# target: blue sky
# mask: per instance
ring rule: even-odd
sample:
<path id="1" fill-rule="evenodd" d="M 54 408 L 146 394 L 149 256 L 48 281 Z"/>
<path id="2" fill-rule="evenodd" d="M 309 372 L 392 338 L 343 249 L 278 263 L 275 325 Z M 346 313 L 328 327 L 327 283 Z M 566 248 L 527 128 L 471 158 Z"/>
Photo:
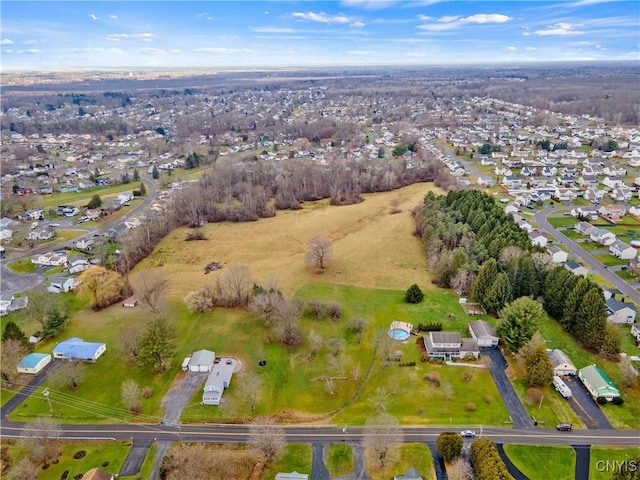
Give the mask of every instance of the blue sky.
<path id="1" fill-rule="evenodd" d="M 640 2 L 595 0 L 549 1 L 476 1 L 398 0 L 284 1 L 193 1 L 104 1 L 35 2 L 2 0 L 1 4 L 0 39 L 2 69 L 63 69 L 67 67 L 221 67 L 398 64 L 500 63 L 538 61 L 640 60 Z"/>

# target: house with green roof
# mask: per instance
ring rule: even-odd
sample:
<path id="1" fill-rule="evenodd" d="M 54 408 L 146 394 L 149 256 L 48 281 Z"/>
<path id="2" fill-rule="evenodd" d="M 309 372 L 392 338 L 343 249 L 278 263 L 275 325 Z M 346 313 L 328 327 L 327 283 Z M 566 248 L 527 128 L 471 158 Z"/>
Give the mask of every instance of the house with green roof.
<path id="1" fill-rule="evenodd" d="M 579 370 L 578 376 L 593 398 L 603 397 L 610 401 L 621 395 L 618 389 L 615 385 L 601 369 L 594 364 L 585 367 Z"/>

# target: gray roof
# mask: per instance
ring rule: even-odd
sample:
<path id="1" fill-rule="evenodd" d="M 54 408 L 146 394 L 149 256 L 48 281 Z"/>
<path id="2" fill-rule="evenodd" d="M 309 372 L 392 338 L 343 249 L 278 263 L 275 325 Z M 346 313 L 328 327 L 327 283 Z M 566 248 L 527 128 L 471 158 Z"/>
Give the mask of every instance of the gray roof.
<path id="1" fill-rule="evenodd" d="M 469 323 L 469 329 L 473 331 L 473 335 L 478 338 L 489 336 L 493 337 L 498 338 L 495 330 L 490 323 L 483 320 L 477 320 Z"/>
<path id="2" fill-rule="evenodd" d="M 431 341 L 435 344 L 450 344 L 454 343 L 461 344 L 461 335 L 457 332 L 430 332 Z"/>
<path id="3" fill-rule="evenodd" d="M 215 353 L 207 350 L 201 350 L 194 353 L 188 365 L 199 366 L 213 366 L 215 358 Z"/>
<path id="4" fill-rule="evenodd" d="M 548 348 L 547 354 L 553 366 L 556 367 L 563 364 L 567 364 L 575 367 L 570 359 L 563 351 L 558 349 L 554 349 L 550 350 Z"/>
<path id="5" fill-rule="evenodd" d="M 612 297 L 606 301 L 607 307 L 610 312 L 614 313 L 624 309 L 629 308 L 637 312 L 635 307 L 633 304 L 620 301 Z"/>

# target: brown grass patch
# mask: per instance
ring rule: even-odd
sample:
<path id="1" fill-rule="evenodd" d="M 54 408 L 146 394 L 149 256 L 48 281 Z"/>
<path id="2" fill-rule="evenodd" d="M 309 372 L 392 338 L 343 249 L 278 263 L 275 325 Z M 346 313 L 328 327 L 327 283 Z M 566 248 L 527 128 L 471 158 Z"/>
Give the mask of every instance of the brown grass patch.
<path id="1" fill-rule="evenodd" d="M 136 269 L 160 268 L 171 281 L 169 296 L 180 300 L 188 293 L 214 281 L 219 272 L 203 275 L 204 264 L 213 259 L 229 264 L 248 264 L 257 283 L 265 283 L 269 277 L 277 278 L 281 289 L 287 294 L 292 294 L 303 284 L 318 281 L 318 276 L 304 261 L 308 241 L 317 236 L 324 236 L 332 240 L 332 260 L 323 275 L 322 281 L 370 288 L 403 289 L 410 284 L 428 285 L 428 273 L 424 264 L 420 240 L 413 236 L 413 220 L 408 212 L 415 206 L 421 203 L 424 196 L 429 190 L 438 190 L 431 184 L 415 184 L 396 191 L 364 195 L 365 201 L 350 206 L 330 206 L 327 200 L 305 203 L 302 209 L 294 211 L 281 211 L 274 217 L 253 222 L 208 224 L 201 228 L 208 240 L 184 243 L 186 228 L 177 229 L 165 238 L 150 257 L 141 263 Z M 388 206 L 391 199 L 397 199 L 399 207 L 406 213 L 389 216 Z"/>

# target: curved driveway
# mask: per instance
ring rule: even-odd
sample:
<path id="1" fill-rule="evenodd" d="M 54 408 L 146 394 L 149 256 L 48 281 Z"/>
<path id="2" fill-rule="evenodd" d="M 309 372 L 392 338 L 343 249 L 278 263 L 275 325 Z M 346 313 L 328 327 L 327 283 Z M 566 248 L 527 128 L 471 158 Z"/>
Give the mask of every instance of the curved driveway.
<path id="1" fill-rule="evenodd" d="M 607 268 L 589 252 L 583 249 L 578 242 L 564 235 L 561 231 L 554 227 L 548 222 L 547 217 L 552 213 L 570 210 L 570 207 L 548 207 L 539 211 L 534 214 L 534 219 L 541 228 L 552 235 L 558 242 L 568 246 L 572 253 L 581 259 L 590 266 L 592 270 L 603 277 L 618 289 L 622 294 L 631 299 L 638 304 L 640 304 L 640 293 L 625 281 Z"/>

